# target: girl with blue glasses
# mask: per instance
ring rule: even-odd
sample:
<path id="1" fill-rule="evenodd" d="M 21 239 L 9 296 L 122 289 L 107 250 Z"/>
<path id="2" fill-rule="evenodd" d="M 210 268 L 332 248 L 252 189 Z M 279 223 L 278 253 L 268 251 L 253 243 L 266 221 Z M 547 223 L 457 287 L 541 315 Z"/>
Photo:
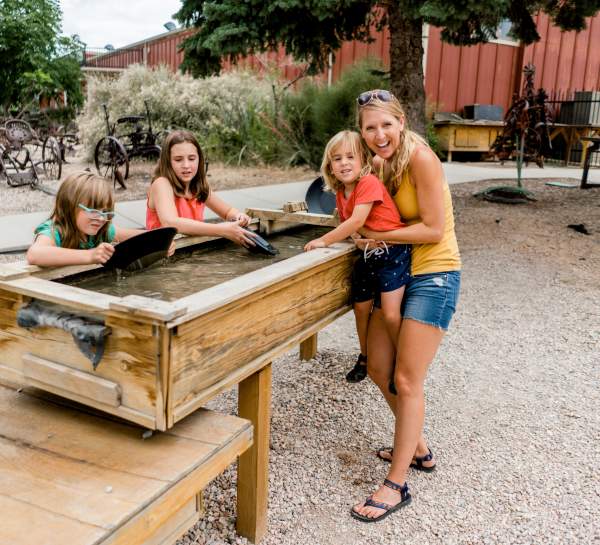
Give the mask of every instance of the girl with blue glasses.
<path id="1" fill-rule="evenodd" d="M 95 264 L 105 264 L 114 252 L 114 243 L 120 242 L 144 231 L 136 229 L 125 229 L 114 226 L 111 222 L 114 216 L 114 200 L 111 185 L 107 180 L 88 172 L 80 172 L 69 175 L 61 185 L 56 196 L 55 205 L 50 218 L 36 228 L 34 241 L 27 253 L 27 260 L 31 265 L 48 266 L 57 266 Z"/>

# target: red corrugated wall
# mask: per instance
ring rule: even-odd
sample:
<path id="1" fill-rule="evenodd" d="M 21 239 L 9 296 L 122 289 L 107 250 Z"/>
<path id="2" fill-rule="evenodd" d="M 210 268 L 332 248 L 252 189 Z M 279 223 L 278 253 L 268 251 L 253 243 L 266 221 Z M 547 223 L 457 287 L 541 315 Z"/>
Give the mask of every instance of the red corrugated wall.
<path id="1" fill-rule="evenodd" d="M 539 14 L 535 20 L 542 40 L 527 47 L 490 43 L 466 47 L 457 47 L 441 42 L 439 28 L 429 26 L 425 79 L 427 101 L 435 111 L 451 111 L 461 113 L 465 104 L 498 104 L 506 111 L 511 101 L 513 92 L 522 88 L 522 67 L 530 61 L 536 66 L 536 86 L 543 86 L 549 93 L 572 90 L 600 90 L 600 14 L 588 20 L 587 29 L 581 33 L 563 32 L 551 25 L 548 15 Z M 332 68 L 332 78 L 335 82 L 344 70 L 361 59 L 369 56 L 382 59 L 385 66 L 389 66 L 389 33 L 386 28 L 383 32 L 373 33 L 373 43 L 346 42 L 338 52 Z M 147 65 L 154 66 L 165 64 L 176 71 L 184 58 L 177 46 L 194 30 L 186 30 L 167 34 L 142 44 L 133 44 L 138 49 L 147 48 Z M 302 72 L 281 47 L 277 52 L 253 56 L 244 60 L 239 64 L 262 71 L 269 65 L 277 64 L 285 79 L 291 81 Z M 97 63 L 102 66 L 123 66 L 133 62 L 143 62 L 139 52 L 121 50 L 102 57 L 107 63 Z M 231 69 L 231 63 L 224 62 L 224 69 Z M 321 76 L 327 80 L 327 73 Z"/>

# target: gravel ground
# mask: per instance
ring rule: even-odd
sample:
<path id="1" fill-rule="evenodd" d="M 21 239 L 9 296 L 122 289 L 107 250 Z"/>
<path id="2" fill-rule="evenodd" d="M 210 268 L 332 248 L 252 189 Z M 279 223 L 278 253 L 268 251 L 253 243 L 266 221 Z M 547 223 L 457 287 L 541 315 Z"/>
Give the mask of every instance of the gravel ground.
<path id="1" fill-rule="evenodd" d="M 459 310 L 428 377 L 426 387 L 427 405 L 426 434 L 439 462 L 434 474 L 409 473 L 413 504 L 378 524 L 366 525 L 350 518 L 348 509 L 378 486 L 385 476 L 386 465 L 375 457 L 374 448 L 392 443 L 393 419 L 374 385 L 367 380 L 352 386 L 342 378 L 356 358 L 357 339 L 350 314 L 329 325 L 319 336 L 319 356 L 303 363 L 294 352 L 274 361 L 268 533 L 262 545 L 501 544 L 600 544 L 600 380 L 598 348 L 600 339 L 600 190 L 550 188 L 538 180 L 525 182 L 539 200 L 532 204 L 511 206 L 479 201 L 471 196 L 475 190 L 502 182 L 482 182 L 452 186 L 464 271 Z M 249 543 L 235 534 L 235 470 L 233 466 L 206 488 L 206 516 L 177 544 L 212 545 Z M 236 396 L 232 390 L 210 403 L 217 410 L 235 412 Z M 19 205 L 7 203 L 0 193 L 0 213 L 15 213 Z M 566 225 L 584 223 L 591 235 L 577 233 Z M 10 189 L 12 199 L 29 192 Z M 24 212 L 36 204 L 21 204 Z"/>

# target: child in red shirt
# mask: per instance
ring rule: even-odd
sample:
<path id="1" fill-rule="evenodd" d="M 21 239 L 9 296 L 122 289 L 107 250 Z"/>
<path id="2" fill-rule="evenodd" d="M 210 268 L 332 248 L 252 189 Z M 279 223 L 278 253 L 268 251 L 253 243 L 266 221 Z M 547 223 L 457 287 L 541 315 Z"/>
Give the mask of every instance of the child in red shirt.
<path id="1" fill-rule="evenodd" d="M 305 244 L 306 251 L 327 246 L 344 240 L 358 231 L 363 226 L 375 231 L 395 230 L 404 226 L 395 203 L 380 180 L 371 173 L 366 150 L 358 133 L 351 131 L 341 131 L 330 140 L 325 149 L 321 170 L 327 189 L 336 192 L 336 202 L 341 224 L 321 237 Z M 387 328 L 395 346 L 401 323 L 401 304 L 405 286 L 410 277 L 410 245 L 399 244 L 365 249 L 362 257 L 356 261 L 352 276 L 352 299 L 361 353 L 354 367 L 346 377 L 349 382 L 358 382 L 366 376 L 366 344 L 368 323 L 374 299 L 380 294 L 382 311 Z"/>

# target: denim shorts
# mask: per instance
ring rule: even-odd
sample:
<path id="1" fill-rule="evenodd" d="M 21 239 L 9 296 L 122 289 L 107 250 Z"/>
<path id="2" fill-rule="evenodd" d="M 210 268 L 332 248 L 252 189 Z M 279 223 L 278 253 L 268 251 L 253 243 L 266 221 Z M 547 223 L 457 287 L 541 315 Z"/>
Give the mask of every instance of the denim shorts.
<path id="1" fill-rule="evenodd" d="M 351 286 L 352 302 L 362 302 L 375 299 L 382 292 L 393 291 L 407 284 L 410 279 L 411 249 L 410 245 L 390 245 L 387 249 L 371 254 L 366 260 L 363 255 L 356 261 L 352 274 Z"/>
<path id="2" fill-rule="evenodd" d="M 459 296 L 461 275 L 460 271 L 450 271 L 412 276 L 407 284 L 401 307 L 402 319 L 411 319 L 446 331 L 455 312 Z M 374 305 L 380 308 L 380 300 L 376 299 Z"/>

